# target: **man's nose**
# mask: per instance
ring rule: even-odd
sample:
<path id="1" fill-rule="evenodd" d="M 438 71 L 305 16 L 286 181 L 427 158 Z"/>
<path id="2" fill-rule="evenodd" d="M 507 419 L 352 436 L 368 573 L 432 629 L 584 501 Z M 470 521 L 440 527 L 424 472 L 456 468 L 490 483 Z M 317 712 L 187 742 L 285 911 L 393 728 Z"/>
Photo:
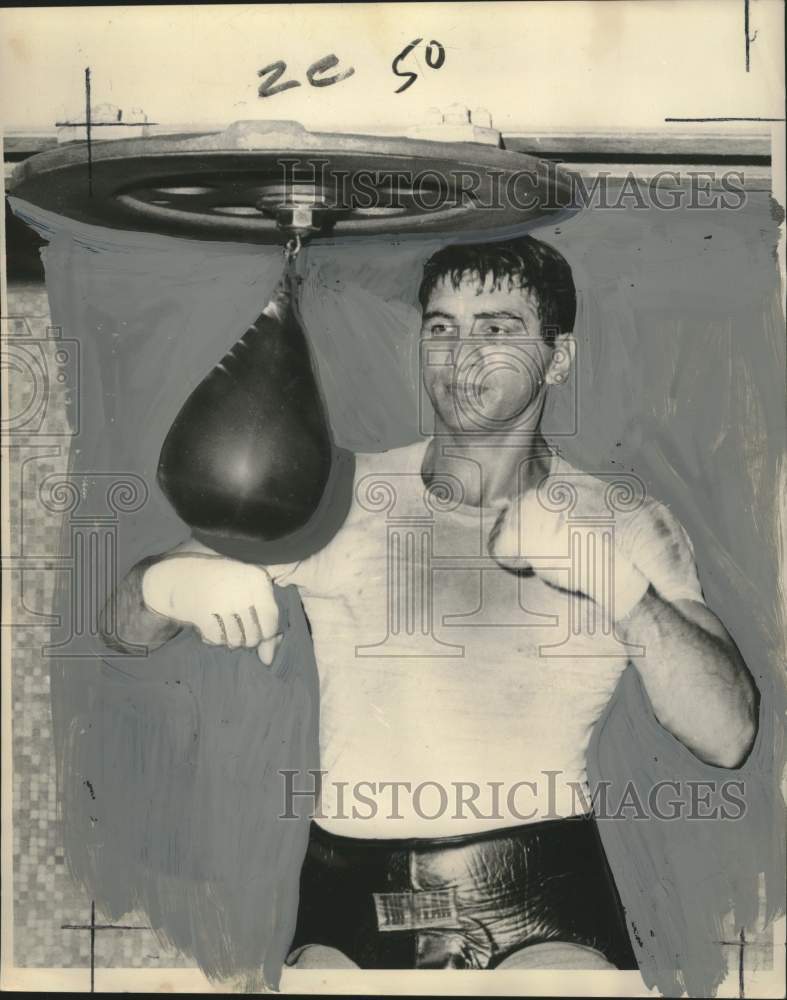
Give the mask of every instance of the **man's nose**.
<path id="1" fill-rule="evenodd" d="M 530 359 L 523 357 L 523 352 L 520 346 L 503 339 L 499 340 L 487 339 L 480 341 L 476 339 L 459 343 L 455 352 L 453 361 L 455 368 L 470 366 L 484 370 L 497 367 L 502 363 L 509 365 L 527 363 Z"/>
<path id="2" fill-rule="evenodd" d="M 422 353 L 422 358 L 431 369 L 441 371 L 445 376 L 453 380 L 459 376 L 477 378 L 502 367 L 528 370 L 533 367 L 532 358 L 521 358 L 521 346 L 504 339 L 499 340 L 458 337 L 426 344 L 426 351 Z"/>
<path id="3" fill-rule="evenodd" d="M 537 355 L 509 341 L 503 340 L 499 342 L 486 341 L 482 344 L 464 345 L 457 351 L 452 368 L 454 378 L 461 381 L 482 382 L 490 378 L 507 378 L 516 380 L 522 385 L 536 385 L 543 381 L 543 372 Z"/>
<path id="4" fill-rule="evenodd" d="M 505 342 L 487 339 L 481 340 L 477 338 L 458 338 L 449 352 L 452 365 L 457 366 L 469 360 L 481 364 L 499 357 L 506 348 Z M 509 343 L 508 350 L 512 347 Z"/>

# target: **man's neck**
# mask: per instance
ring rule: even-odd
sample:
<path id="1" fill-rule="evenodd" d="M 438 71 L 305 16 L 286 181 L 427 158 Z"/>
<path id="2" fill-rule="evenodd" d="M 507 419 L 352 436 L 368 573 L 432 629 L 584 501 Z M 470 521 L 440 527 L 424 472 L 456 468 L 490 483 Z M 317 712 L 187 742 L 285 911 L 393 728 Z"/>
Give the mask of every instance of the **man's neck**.
<path id="1" fill-rule="evenodd" d="M 459 480 L 463 489 L 463 502 L 470 506 L 494 507 L 503 505 L 537 485 L 550 470 L 553 452 L 538 428 L 526 435 L 519 431 L 481 436 L 442 431 L 438 427 L 424 455 L 421 472 L 426 485 L 437 477 L 449 475 Z"/>

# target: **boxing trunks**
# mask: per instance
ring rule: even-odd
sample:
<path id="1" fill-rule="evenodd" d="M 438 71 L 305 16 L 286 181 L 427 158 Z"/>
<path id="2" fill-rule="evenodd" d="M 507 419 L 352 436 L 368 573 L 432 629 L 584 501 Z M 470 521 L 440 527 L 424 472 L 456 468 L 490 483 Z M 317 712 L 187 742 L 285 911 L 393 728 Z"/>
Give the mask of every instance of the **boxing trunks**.
<path id="1" fill-rule="evenodd" d="M 605 856 L 594 817 L 583 816 L 536 823 L 483 834 L 435 839 L 369 840 L 332 835 L 313 822 L 301 878 L 299 914 L 291 951 L 312 943 L 336 948 L 364 969 L 453 968 L 490 969 L 521 948 L 548 941 L 568 942 L 596 949 L 620 969 L 637 969 L 626 929 L 622 906 Z"/>

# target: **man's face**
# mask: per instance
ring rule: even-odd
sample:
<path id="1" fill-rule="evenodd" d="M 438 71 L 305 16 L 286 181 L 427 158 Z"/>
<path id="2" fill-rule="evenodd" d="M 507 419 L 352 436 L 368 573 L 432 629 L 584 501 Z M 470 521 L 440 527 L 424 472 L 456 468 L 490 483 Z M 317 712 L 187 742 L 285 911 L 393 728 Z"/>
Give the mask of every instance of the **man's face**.
<path id="1" fill-rule="evenodd" d="M 471 431 L 504 431 L 526 425 L 528 413 L 537 413 L 543 396 L 544 380 L 552 350 L 543 339 L 537 301 L 533 294 L 506 279 L 497 287 L 489 277 L 482 285 L 477 276 L 468 273 L 456 289 L 449 278 L 439 280 L 424 309 L 421 332 L 422 381 L 436 413 L 447 429 Z"/>

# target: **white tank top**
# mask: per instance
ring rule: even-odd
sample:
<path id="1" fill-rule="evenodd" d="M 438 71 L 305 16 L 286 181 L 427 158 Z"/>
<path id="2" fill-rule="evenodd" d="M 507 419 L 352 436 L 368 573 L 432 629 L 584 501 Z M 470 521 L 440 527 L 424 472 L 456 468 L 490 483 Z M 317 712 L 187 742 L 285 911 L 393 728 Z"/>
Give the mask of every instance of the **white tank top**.
<path id="1" fill-rule="evenodd" d="M 585 813 L 591 802 L 586 775 L 586 754 L 593 728 L 609 701 L 630 656 L 620 640 L 572 613 L 571 597 L 530 576 L 519 576 L 501 569 L 487 554 L 486 543 L 498 510 L 468 507 L 426 489 L 419 473 L 428 441 L 385 453 L 358 456 L 353 506 L 342 529 L 322 551 L 295 566 L 270 568 L 277 583 L 297 585 L 311 625 L 320 681 L 320 737 L 322 793 L 317 822 L 333 833 L 362 838 L 447 837 Z M 626 516 L 639 516 L 642 563 L 637 562 L 665 599 L 702 599 L 690 541 L 667 507 L 650 499 L 633 515 L 616 514 L 617 529 Z M 550 477 L 577 475 L 579 471 L 555 455 Z M 301 791 L 312 786 L 305 774 L 294 782 Z M 609 483 L 592 476 L 601 497 Z"/>

